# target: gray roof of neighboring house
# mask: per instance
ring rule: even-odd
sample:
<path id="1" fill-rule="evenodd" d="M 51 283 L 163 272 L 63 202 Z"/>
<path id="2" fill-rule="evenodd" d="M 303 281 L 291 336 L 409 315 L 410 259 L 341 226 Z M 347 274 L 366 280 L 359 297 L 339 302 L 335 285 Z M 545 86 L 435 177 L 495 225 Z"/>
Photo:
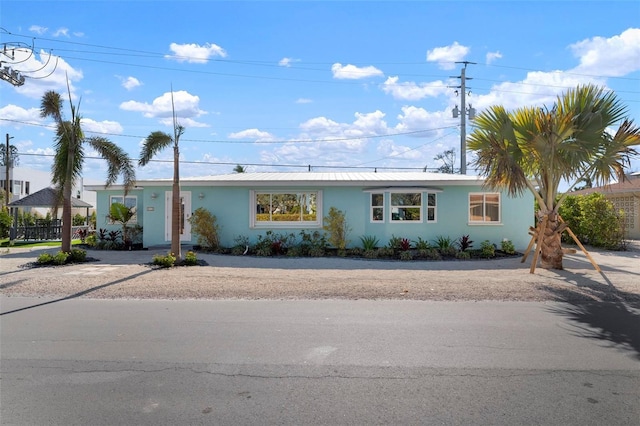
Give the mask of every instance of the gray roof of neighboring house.
<path id="1" fill-rule="evenodd" d="M 640 174 L 634 174 L 627 175 L 627 177 L 624 181 L 591 188 L 587 188 L 569 193 L 569 195 L 584 195 L 596 192 L 606 194 L 633 193 L 640 192 Z"/>
<path id="2" fill-rule="evenodd" d="M 258 186 L 311 185 L 339 186 L 368 185 L 390 186 L 399 185 L 409 186 L 432 185 L 481 185 L 485 182 L 482 177 L 467 175 L 426 172 L 262 172 L 258 173 L 237 173 L 196 177 L 180 177 L 180 183 L 196 186 L 214 185 L 219 186 L 233 186 L 254 185 Z M 168 186 L 173 179 L 150 179 L 137 181 L 135 185 L 139 187 L 152 186 Z M 90 185 L 85 185 L 85 189 L 92 190 L 104 189 L 104 186 Z M 120 186 L 112 186 L 111 189 L 120 189 Z"/>
<path id="3" fill-rule="evenodd" d="M 9 207 L 52 207 L 55 203 L 57 194 L 55 189 L 48 187 L 12 202 L 8 204 Z M 82 200 L 72 197 L 72 207 L 77 208 L 90 208 L 94 206 Z"/>

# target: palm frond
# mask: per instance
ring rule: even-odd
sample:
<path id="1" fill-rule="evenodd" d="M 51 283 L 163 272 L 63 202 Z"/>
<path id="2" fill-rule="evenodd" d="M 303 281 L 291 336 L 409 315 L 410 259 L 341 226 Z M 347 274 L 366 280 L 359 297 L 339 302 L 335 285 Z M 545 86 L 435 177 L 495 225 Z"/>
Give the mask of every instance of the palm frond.
<path id="1" fill-rule="evenodd" d="M 157 153 L 168 146 L 174 142 L 172 137 L 168 134 L 164 132 L 158 131 L 154 131 L 144 140 L 138 164 L 141 166 L 145 166 Z"/>
<path id="2" fill-rule="evenodd" d="M 60 94 L 54 91 L 47 91 L 43 96 L 41 102 L 40 111 L 40 115 L 42 118 L 51 117 L 59 124 L 62 120 L 62 100 Z"/>
<path id="3" fill-rule="evenodd" d="M 123 176 L 123 184 L 127 192 L 135 183 L 135 169 L 129 156 L 123 149 L 111 141 L 103 137 L 91 137 L 86 139 L 87 144 L 97 151 L 99 155 L 107 161 L 108 170 L 107 173 L 106 186 L 109 186 L 116 182 L 117 178 L 121 175 Z"/>

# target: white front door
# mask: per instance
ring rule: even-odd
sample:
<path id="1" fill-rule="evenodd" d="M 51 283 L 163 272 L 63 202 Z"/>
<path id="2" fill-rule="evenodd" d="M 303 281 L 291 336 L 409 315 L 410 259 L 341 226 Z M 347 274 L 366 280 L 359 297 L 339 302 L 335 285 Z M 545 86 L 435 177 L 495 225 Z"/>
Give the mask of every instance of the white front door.
<path id="1" fill-rule="evenodd" d="M 191 241 L 191 227 L 188 221 L 191 216 L 191 191 L 181 191 L 180 194 L 181 201 L 180 236 L 180 241 Z M 171 241 L 172 221 L 172 191 L 165 191 L 165 241 Z"/>

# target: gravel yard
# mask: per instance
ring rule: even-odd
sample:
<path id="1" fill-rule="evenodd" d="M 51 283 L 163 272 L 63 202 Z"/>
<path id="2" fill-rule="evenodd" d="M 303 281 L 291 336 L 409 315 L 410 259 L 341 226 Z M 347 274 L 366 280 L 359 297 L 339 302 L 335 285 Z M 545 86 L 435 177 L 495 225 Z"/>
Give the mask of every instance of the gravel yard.
<path id="1" fill-rule="evenodd" d="M 0 249 L 0 294 L 52 297 L 188 299 L 363 299 L 474 300 L 551 301 L 612 300 L 640 303 L 640 250 L 633 245 L 628 252 L 612 252 L 590 249 L 590 253 L 601 268 L 603 273 L 597 272 L 583 253 L 567 255 L 564 262 L 565 271 L 552 271 L 539 268 L 530 275 L 531 255 L 524 264 L 519 257 L 493 260 L 439 261 L 393 261 L 335 258 L 266 258 L 199 253 L 198 258 L 205 262 L 207 266 L 175 267 L 168 270 L 149 265 L 155 253 L 166 254 L 166 248 L 129 252 L 120 252 L 88 250 L 87 255 L 96 261 L 57 267 L 31 267 L 38 255 L 44 251 L 54 253 L 59 249 Z"/>

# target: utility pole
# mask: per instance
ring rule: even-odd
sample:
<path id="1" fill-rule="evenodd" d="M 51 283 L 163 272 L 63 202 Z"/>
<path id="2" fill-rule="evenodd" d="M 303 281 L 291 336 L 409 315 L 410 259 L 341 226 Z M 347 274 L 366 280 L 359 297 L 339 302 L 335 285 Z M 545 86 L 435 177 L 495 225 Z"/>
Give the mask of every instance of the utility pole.
<path id="1" fill-rule="evenodd" d="M 461 164 L 460 169 L 460 174 L 466 174 L 466 115 L 468 114 L 470 119 L 475 118 L 475 110 L 470 104 L 468 110 L 466 107 L 466 79 L 471 80 L 472 78 L 466 77 L 466 68 L 468 64 L 475 64 L 477 63 L 466 61 L 457 62 L 465 65 L 461 70 L 461 76 L 450 76 L 453 78 L 459 78 L 461 82 L 460 86 L 449 86 L 460 90 L 461 100 L 461 110 L 458 110 L 457 104 L 453 111 L 453 118 L 457 118 L 459 114 L 461 116 L 460 145 Z"/>
<path id="2" fill-rule="evenodd" d="M 9 181 L 10 177 L 10 168 L 12 161 L 10 154 L 10 140 L 12 138 L 7 132 L 6 136 L 5 161 L 4 160 L 5 166 L 6 177 L 5 184 L 6 190 L 5 197 L 5 201 L 6 201 L 5 205 L 8 206 L 10 199 L 10 185 Z"/>

